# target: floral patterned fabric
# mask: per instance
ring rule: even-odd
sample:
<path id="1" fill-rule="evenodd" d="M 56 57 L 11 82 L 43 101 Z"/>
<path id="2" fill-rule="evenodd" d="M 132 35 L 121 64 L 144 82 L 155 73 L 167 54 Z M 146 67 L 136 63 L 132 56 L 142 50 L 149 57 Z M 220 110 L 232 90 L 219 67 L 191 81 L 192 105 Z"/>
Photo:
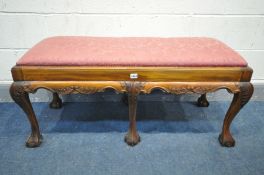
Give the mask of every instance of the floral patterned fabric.
<path id="1" fill-rule="evenodd" d="M 217 40 L 210 38 L 187 37 L 185 38 L 162 38 L 140 37 L 122 37 L 118 38 L 104 37 L 92 37 L 70 36 L 59 36 L 46 39 L 37 44 L 24 55 L 17 63 L 17 65 L 38 66 L 192 66 L 241 66 L 247 66 L 247 63 L 239 54 L 223 43 Z"/>

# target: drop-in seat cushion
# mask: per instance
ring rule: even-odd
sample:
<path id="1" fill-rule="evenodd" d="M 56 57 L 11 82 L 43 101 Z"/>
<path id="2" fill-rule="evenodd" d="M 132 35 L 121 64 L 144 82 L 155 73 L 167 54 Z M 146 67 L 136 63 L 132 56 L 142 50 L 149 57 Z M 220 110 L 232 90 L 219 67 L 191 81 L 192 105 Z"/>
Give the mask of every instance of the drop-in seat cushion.
<path id="1" fill-rule="evenodd" d="M 205 66 L 227 66 L 234 67 L 236 66 L 243 67 L 247 66 L 247 62 L 236 52 L 220 41 L 210 38 L 200 38 L 196 37 L 180 38 L 158 38 L 122 37 L 118 38 L 102 37 L 61 36 L 48 38 L 37 44 L 24 55 L 17 63 L 17 65 L 30 66 L 176 66 L 192 67 Z"/>

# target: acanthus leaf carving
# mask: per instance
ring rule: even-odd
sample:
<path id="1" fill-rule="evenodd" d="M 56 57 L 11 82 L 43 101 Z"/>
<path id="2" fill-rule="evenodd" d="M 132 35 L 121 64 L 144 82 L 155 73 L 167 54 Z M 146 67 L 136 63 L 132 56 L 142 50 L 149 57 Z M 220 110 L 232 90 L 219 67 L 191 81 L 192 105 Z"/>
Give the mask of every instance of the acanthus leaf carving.
<path id="1" fill-rule="evenodd" d="M 61 94 L 74 94 L 78 93 L 85 94 L 90 94 L 94 93 L 98 91 L 98 88 L 94 87 L 89 87 L 73 86 L 66 86 L 68 87 L 58 88 L 54 88 L 53 90 L 58 93 Z"/>
<path id="2" fill-rule="evenodd" d="M 215 91 L 213 90 L 217 89 L 216 87 L 208 86 L 180 86 L 176 87 L 174 86 L 170 86 L 166 89 L 168 89 L 170 93 L 179 94 L 191 94 L 195 93 L 199 94 L 203 94 L 205 93 Z"/>
<path id="3" fill-rule="evenodd" d="M 249 101 L 252 96 L 253 92 L 254 92 L 254 88 L 252 84 L 250 83 L 241 83 L 240 87 L 241 95 L 241 108 Z"/>
<path id="4" fill-rule="evenodd" d="M 76 93 L 85 94 L 92 94 L 98 92 L 104 92 L 107 88 L 113 89 L 117 92 L 123 92 L 123 90 L 112 86 L 107 85 L 103 86 L 98 86 L 80 85 L 73 85 L 61 87 L 46 85 L 41 85 L 43 84 L 37 85 L 23 84 L 23 90 L 29 93 L 35 93 L 37 90 L 42 88 L 48 90 L 52 92 L 56 92 L 56 93 L 64 95 L 69 94 L 78 94 Z"/>
<path id="5" fill-rule="evenodd" d="M 142 91 L 143 91 L 145 83 L 146 82 L 132 81 L 124 81 L 126 82 L 121 82 L 121 84 L 122 88 L 127 89 L 125 90 L 129 93 L 132 92 L 136 94 L 138 94 Z"/>
<path id="6" fill-rule="evenodd" d="M 106 84 L 98 86 L 86 84 L 82 85 L 71 85 L 63 86 L 44 84 L 33 84 L 33 85 L 29 82 L 21 82 L 21 90 L 17 92 L 24 91 L 30 93 L 35 93 L 39 88 L 43 88 L 61 94 L 74 94 L 78 93 L 85 94 L 90 94 L 98 92 L 102 92 L 108 88 L 114 89 L 115 91 L 123 93 L 124 92 L 138 94 L 141 92 L 146 93 L 150 93 L 154 89 L 160 89 L 168 93 L 179 94 L 193 94 L 191 93 L 204 94 L 209 92 L 213 92 L 219 89 L 227 89 L 231 93 L 236 93 L 244 90 L 240 86 L 241 83 L 208 83 L 204 84 L 194 83 L 187 83 L 153 82 L 128 81 L 121 81 L 118 86 L 111 86 L 111 84 Z"/>
<path id="7" fill-rule="evenodd" d="M 176 83 L 172 82 L 158 83 L 147 82 L 146 87 L 148 87 L 143 89 L 144 93 L 150 93 L 155 89 L 159 89 L 165 92 L 175 94 L 195 94 L 193 93 L 199 94 L 203 94 L 211 92 L 214 92 L 220 89 L 225 89 L 230 93 L 236 93 L 240 92 L 239 83 L 214 83 L 196 83 L 192 82 Z"/>
<path id="8" fill-rule="evenodd" d="M 17 84 L 13 84 L 10 89 L 10 93 L 12 98 L 13 98 L 14 101 L 19 101 L 21 100 L 21 96 L 25 96 L 26 94 L 26 92 L 23 85 Z"/>

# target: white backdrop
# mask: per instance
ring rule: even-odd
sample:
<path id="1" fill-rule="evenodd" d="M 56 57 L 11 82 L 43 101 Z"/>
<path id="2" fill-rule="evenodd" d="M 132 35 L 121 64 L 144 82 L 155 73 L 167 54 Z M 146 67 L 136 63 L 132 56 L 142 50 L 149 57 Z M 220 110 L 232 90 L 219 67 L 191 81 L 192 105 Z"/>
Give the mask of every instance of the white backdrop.
<path id="1" fill-rule="evenodd" d="M 0 0 L 0 84 L 7 83 L 11 81 L 10 69 L 23 53 L 24 53 L 37 42 L 46 37 L 58 35 L 79 35 L 102 36 L 153 36 L 166 37 L 189 36 L 205 36 L 218 38 L 236 50 L 243 56 L 244 56 L 254 70 L 253 78 L 254 82 L 264 82 L 264 0 L 202 0 L 204 1 L 195 0 L 104 0 Z"/>

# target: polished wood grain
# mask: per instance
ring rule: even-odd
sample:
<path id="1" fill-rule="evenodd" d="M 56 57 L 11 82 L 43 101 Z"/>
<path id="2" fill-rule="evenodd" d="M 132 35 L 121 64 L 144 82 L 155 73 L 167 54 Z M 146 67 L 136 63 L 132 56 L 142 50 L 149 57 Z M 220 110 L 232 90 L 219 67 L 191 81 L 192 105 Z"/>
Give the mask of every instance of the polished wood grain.
<path id="1" fill-rule="evenodd" d="M 130 81 L 130 73 L 137 73 L 138 75 L 137 81 L 176 81 L 195 82 L 199 81 L 216 82 L 216 81 L 221 82 L 231 81 L 235 82 L 246 81 L 250 81 L 253 70 L 249 67 L 96 67 L 78 66 L 80 67 L 72 66 L 16 66 L 12 68 L 12 74 L 14 81 Z"/>

